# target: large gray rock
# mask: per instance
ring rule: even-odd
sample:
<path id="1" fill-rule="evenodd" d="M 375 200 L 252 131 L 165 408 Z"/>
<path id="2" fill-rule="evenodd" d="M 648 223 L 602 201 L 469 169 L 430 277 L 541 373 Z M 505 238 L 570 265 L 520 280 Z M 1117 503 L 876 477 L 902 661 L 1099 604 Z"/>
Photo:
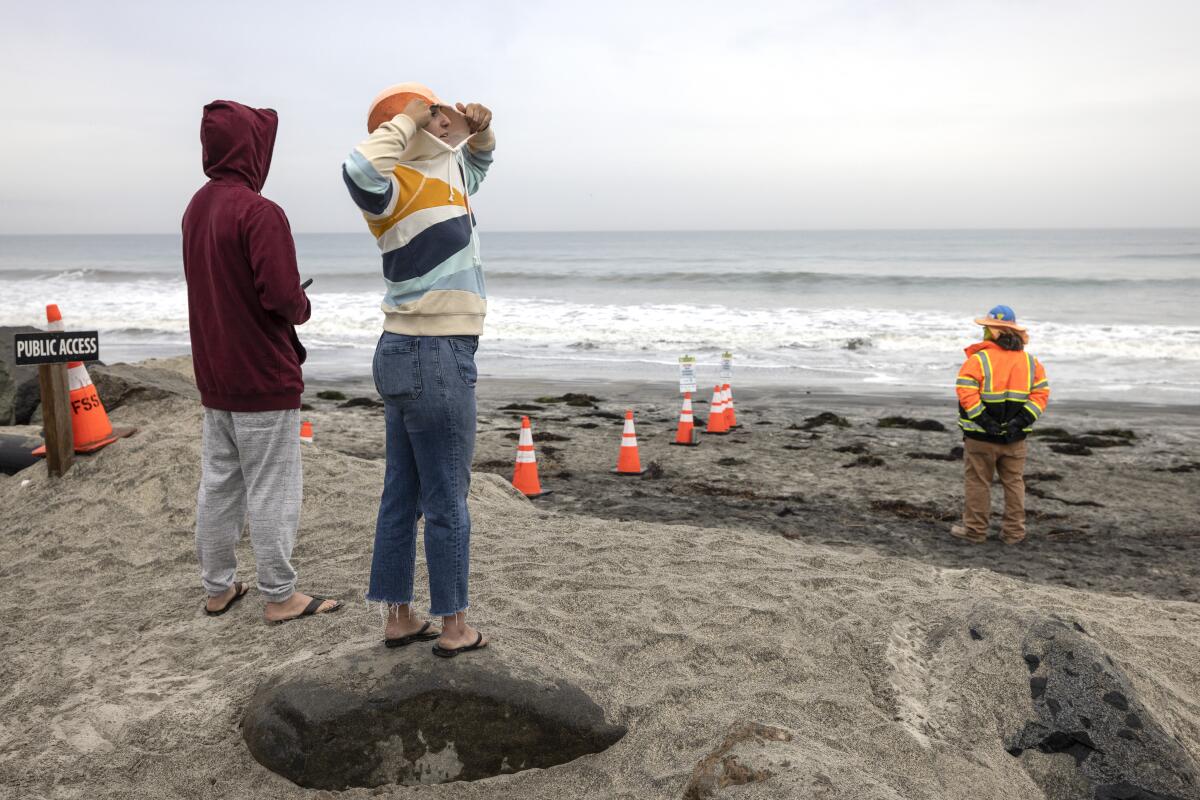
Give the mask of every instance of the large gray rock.
<path id="1" fill-rule="evenodd" d="M 444 660 L 431 655 L 428 644 L 418 643 L 395 651 L 377 645 L 348 656 L 307 660 L 260 687 L 250 702 L 243 721 L 243 736 L 253 757 L 264 766 L 304 787 L 331 790 L 392 784 L 414 784 L 472 780 L 533 768 L 545 768 L 608 748 L 625 734 L 625 728 L 607 723 L 602 709 L 578 688 L 525 664 L 514 665 L 496 648 Z"/>
<path id="2" fill-rule="evenodd" d="M 1100 800 L 1195 800 L 1200 797 L 1200 766 L 1139 701 L 1129 680 L 1111 658 L 1088 640 L 1083 629 L 1053 619 L 1034 624 L 1023 643 L 1023 655 L 1030 672 L 1030 687 L 1034 716 L 1006 745 L 1051 800 L 1084 797 Z"/>
<path id="3" fill-rule="evenodd" d="M 25 424 L 15 422 L 13 406 L 18 386 L 32 378 L 36 386 L 36 367 L 16 367 L 14 361 L 13 334 L 37 332 L 36 328 L 25 326 L 19 327 L 0 327 L 0 425 Z"/>
<path id="4" fill-rule="evenodd" d="M 148 366 L 119 363 L 110 365 L 89 367 L 89 373 L 106 410 L 110 412 L 128 403 L 156 400 L 179 396 L 199 399 L 199 394 L 194 384 L 177 372 Z"/>

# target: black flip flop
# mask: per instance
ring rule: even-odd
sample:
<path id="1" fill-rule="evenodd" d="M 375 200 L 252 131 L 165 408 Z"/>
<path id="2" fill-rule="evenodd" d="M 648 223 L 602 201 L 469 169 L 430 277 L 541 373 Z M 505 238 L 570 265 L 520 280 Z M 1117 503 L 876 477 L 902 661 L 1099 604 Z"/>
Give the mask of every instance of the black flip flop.
<path id="1" fill-rule="evenodd" d="M 483 643 L 483 635 L 480 631 L 476 640 L 473 644 L 463 646 L 456 648 L 444 648 L 435 644 L 432 648 L 432 652 L 436 655 L 443 658 L 452 658 L 462 653 L 485 648 L 488 646 Z"/>
<path id="2" fill-rule="evenodd" d="M 234 596 L 227 602 L 225 606 L 218 610 L 209 610 L 206 602 L 203 608 L 206 615 L 211 617 L 223 615 L 243 597 L 248 593 L 249 589 L 248 584 L 241 582 L 236 582 L 235 586 L 237 589 Z"/>
<path id="3" fill-rule="evenodd" d="M 292 617 L 270 621 L 276 625 L 302 618 L 316 615 L 320 607 L 328 598 L 313 596 L 309 603 L 299 615 Z M 343 604 L 339 601 L 335 600 L 335 605 L 326 611 L 320 612 L 322 614 L 328 614 L 333 613 L 340 609 Z"/>
<path id="4" fill-rule="evenodd" d="M 417 632 L 400 637 L 382 640 L 386 647 L 390 648 L 401 647 L 419 641 L 429 641 L 437 638 L 441 635 L 435 631 L 429 631 L 432 622 L 426 621 L 422 627 Z"/>

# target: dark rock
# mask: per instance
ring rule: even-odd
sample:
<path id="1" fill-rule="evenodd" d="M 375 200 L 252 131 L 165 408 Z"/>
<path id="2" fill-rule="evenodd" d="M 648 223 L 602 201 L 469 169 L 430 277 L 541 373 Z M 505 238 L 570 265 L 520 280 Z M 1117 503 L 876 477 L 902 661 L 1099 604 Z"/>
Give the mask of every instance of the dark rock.
<path id="1" fill-rule="evenodd" d="M 14 412 L 14 404 L 17 398 L 17 390 L 21 385 L 31 381 L 36 388 L 37 382 L 37 367 L 15 366 L 15 355 L 13 342 L 14 334 L 39 332 L 38 328 L 25 326 L 0 327 L 0 425 L 28 424 L 33 408 L 29 409 L 29 413 L 24 415 L 24 421 L 18 421 Z"/>
<path id="2" fill-rule="evenodd" d="M 950 453 L 909 452 L 904 455 L 911 459 L 949 461 L 961 460 L 963 454 L 951 451 Z"/>
<path id="3" fill-rule="evenodd" d="M 1027 770 L 1049 798 L 1062 796 L 1055 787 L 1083 784 L 1087 797 L 1174 800 L 1197 797 L 1196 787 L 1200 785 L 1200 766 L 1137 700 L 1131 682 L 1106 655 L 1081 634 L 1082 627 L 1055 620 L 1044 620 L 1033 624 L 1023 643 L 1026 664 L 1030 667 L 1034 717 L 1004 746 L 1010 754 L 1021 759 L 1027 750 L 1069 754 L 1074 761 L 1043 761 Z M 1136 734 L 1129 719 L 1132 715 L 1141 726 Z M 1071 669 L 1072 665 L 1091 664 L 1093 669 Z"/>
<path id="4" fill-rule="evenodd" d="M 1187 473 L 1200 471 L 1200 462 L 1187 462 L 1172 467 L 1158 468 L 1154 468 L 1154 472 Z"/>
<path id="5" fill-rule="evenodd" d="M 1137 438 L 1134 431 L 1127 429 L 1105 429 L 1099 430 L 1084 431 L 1087 435 L 1133 440 Z"/>
<path id="6" fill-rule="evenodd" d="M 834 452 L 858 454 L 865 454 L 870 451 L 865 443 L 860 442 L 834 448 Z"/>
<path id="7" fill-rule="evenodd" d="M 661 479 L 667 474 L 666 471 L 658 461 L 650 461 L 645 468 L 644 478 L 649 479 Z"/>
<path id="8" fill-rule="evenodd" d="M 856 337 L 848 340 L 844 345 L 846 350 L 856 351 L 864 349 L 868 349 L 873 346 L 871 340 L 868 338 Z"/>
<path id="9" fill-rule="evenodd" d="M 982 640 L 984 637 L 982 633 L 975 627 L 971 627 L 969 630 L 970 637 L 974 640 Z"/>
<path id="10" fill-rule="evenodd" d="M 584 429 L 594 429 L 599 427 L 599 423 L 587 422 L 579 423 L 575 426 Z"/>
<path id="11" fill-rule="evenodd" d="M 877 456 L 868 455 L 864 455 L 847 464 L 843 465 L 843 468 L 866 467 L 878 467 L 885 466 L 886 462 L 881 458 Z"/>
<path id="12" fill-rule="evenodd" d="M 832 425 L 842 428 L 846 428 L 850 427 L 849 421 L 842 417 L 831 412 L 821 412 L 820 414 L 807 418 L 800 425 L 794 424 L 788 426 L 787 430 L 800 430 L 809 431 L 827 425 Z"/>
<path id="13" fill-rule="evenodd" d="M 600 410 L 593 410 L 585 413 L 585 416 L 606 419 L 623 421 L 625 418 L 625 414 Z"/>
<path id="14" fill-rule="evenodd" d="M 593 406 L 602 401 L 602 399 L 585 393 L 567 393 L 560 396 L 545 396 L 536 398 L 535 402 L 546 404 L 564 403 L 569 406 L 582 407 L 586 407 Z"/>
<path id="15" fill-rule="evenodd" d="M 1051 444 L 1050 449 L 1054 452 L 1067 455 L 1086 456 L 1092 455 L 1092 450 L 1088 447 L 1081 444 L 1071 443 L 1062 443 L 1060 444 Z"/>
<path id="16" fill-rule="evenodd" d="M 88 370 L 101 401 L 108 412 L 129 404 L 159 400 L 175 397 L 186 397 L 199 400 L 199 393 L 193 382 L 176 372 L 148 366 L 120 363 L 106 366 L 88 366 Z"/>
<path id="17" fill-rule="evenodd" d="M 927 502 L 919 505 L 903 500 L 876 500 L 870 502 L 869 506 L 874 511 L 887 512 L 902 518 L 929 521 L 949 521 L 956 520 L 960 518 L 959 512 L 941 509 L 932 502 Z"/>
<path id="18" fill-rule="evenodd" d="M 746 459 L 742 459 L 731 457 L 724 457 L 717 460 L 716 464 L 720 466 L 734 466 L 747 463 Z"/>
<path id="19" fill-rule="evenodd" d="M 18 425 L 29 425 L 40 405 L 40 388 L 37 378 L 35 377 L 18 384 L 15 390 L 12 409 L 12 423 Z"/>
<path id="20" fill-rule="evenodd" d="M 544 411 L 545 407 L 540 405 L 525 403 L 513 403 L 499 407 L 498 410 L 505 411 Z"/>
<path id="21" fill-rule="evenodd" d="M 1025 481 L 1028 482 L 1033 481 L 1054 482 L 1062 480 L 1062 475 L 1052 472 L 1033 472 L 1025 475 Z"/>
<path id="22" fill-rule="evenodd" d="M 382 401 L 367 397 L 354 397 L 343 403 L 339 404 L 338 408 L 383 408 L 384 404 Z"/>
<path id="23" fill-rule="evenodd" d="M 920 420 L 901 416 L 890 416 L 879 419 L 876 427 L 885 428 L 902 428 L 925 431 L 934 431 L 943 432 L 947 430 L 944 424 L 935 420 L 927 419 Z"/>
<path id="24" fill-rule="evenodd" d="M 252 755 L 260 764 L 304 787 L 327 790 L 478 779 L 534 768 L 547 768 L 611 746 L 625 734 L 624 728 L 606 723 L 603 712 L 583 691 L 522 661 L 520 666 L 507 662 L 501 653 L 487 651 L 470 657 L 444 660 L 430 657 L 397 659 L 395 652 L 377 646 L 351 655 L 321 660 L 312 657 L 262 685 L 250 700 L 243 722 L 243 737 Z"/>
<path id="25" fill-rule="evenodd" d="M 302 403 L 300 407 L 300 411 L 311 411 L 315 409 L 310 404 L 306 403 Z"/>
<path id="26" fill-rule="evenodd" d="M 340 391 L 334 390 L 324 390 L 317 393 L 316 397 L 323 400 L 336 401 L 345 401 L 348 397 Z"/>

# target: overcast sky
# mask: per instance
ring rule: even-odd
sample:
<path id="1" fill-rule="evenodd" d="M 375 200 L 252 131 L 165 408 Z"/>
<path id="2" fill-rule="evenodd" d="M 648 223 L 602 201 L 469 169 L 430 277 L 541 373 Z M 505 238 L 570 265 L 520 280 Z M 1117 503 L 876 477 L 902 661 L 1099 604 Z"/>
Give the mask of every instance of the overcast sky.
<path id="1" fill-rule="evenodd" d="M 1079 0 L 787 2 L 554 2 L 355 3 L 279 2 L 4 2 L 0 57 L 0 233 L 172 232 L 202 177 L 198 133 L 201 107 L 221 97 L 279 110 L 281 124 L 272 171 L 263 193 L 282 204 L 298 232 L 359 231 L 363 226 L 342 185 L 339 163 L 364 134 L 367 105 L 378 90 L 399 80 L 425 81 L 446 100 L 480 101 L 493 108 L 498 142 L 495 165 L 476 202 L 482 228 L 504 230 L 1197 226 L 1200 221 L 1200 2 Z"/>

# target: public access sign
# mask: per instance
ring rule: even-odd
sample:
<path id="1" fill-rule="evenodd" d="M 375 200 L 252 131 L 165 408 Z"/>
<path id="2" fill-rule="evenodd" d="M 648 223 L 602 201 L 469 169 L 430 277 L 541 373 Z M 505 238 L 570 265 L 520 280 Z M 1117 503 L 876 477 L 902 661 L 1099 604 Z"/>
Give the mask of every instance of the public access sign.
<path id="1" fill-rule="evenodd" d="M 98 331 L 60 332 L 46 332 L 14 334 L 15 364 L 20 366 L 50 364 L 77 361 L 93 361 L 99 359 Z"/>

